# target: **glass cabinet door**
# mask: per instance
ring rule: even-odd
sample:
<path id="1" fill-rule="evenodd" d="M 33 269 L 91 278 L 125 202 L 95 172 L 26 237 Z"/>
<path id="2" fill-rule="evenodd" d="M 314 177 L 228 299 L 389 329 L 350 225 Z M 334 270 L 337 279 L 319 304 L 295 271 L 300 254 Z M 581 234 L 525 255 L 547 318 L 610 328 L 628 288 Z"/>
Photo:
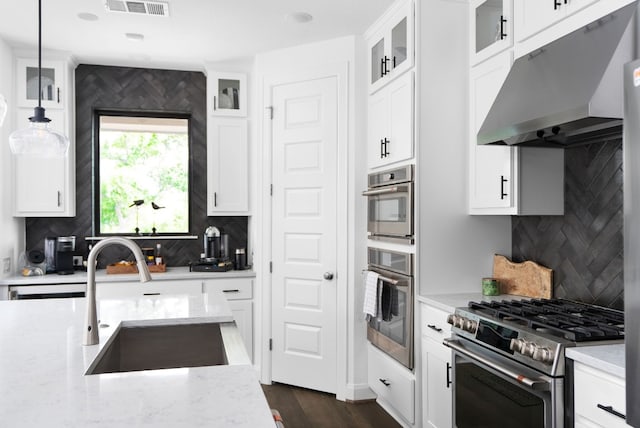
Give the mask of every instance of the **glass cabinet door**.
<path id="1" fill-rule="evenodd" d="M 477 53 L 481 51 L 494 43 L 504 39 L 507 35 L 505 26 L 506 20 L 503 8 L 503 0 L 486 0 L 476 8 L 475 13 L 476 28 L 475 35 L 475 52 Z"/>
<path id="2" fill-rule="evenodd" d="M 370 83 L 372 84 L 376 82 L 384 76 L 386 63 L 385 59 L 385 39 L 381 38 L 378 42 L 373 45 L 371 49 L 371 79 Z"/>
<path id="3" fill-rule="evenodd" d="M 63 69 L 62 65 L 55 62 L 49 63 L 43 62 L 40 83 L 39 80 L 38 65 L 37 60 L 27 59 L 18 59 L 17 64 L 17 87 L 18 105 L 22 107 L 28 107 L 32 108 L 37 106 L 40 93 L 43 108 L 63 108 Z"/>
<path id="4" fill-rule="evenodd" d="M 404 17 L 401 21 L 394 26 L 391 33 L 392 62 L 392 64 L 394 69 L 404 62 L 407 58 L 408 42 L 407 17 Z"/>
<path id="5" fill-rule="evenodd" d="M 241 73 L 212 73 L 208 75 L 208 85 L 209 97 L 212 103 L 211 114 L 221 116 L 246 116 L 247 112 L 247 92 L 246 75 Z"/>

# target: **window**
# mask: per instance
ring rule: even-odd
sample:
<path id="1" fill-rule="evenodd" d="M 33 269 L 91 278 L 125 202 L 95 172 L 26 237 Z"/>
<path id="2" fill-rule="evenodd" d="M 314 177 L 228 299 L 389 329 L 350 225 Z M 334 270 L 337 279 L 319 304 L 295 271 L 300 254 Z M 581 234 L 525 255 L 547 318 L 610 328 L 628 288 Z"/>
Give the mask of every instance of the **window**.
<path id="1" fill-rule="evenodd" d="M 141 116 L 97 113 L 96 173 L 95 187 L 96 193 L 96 233 L 101 234 L 184 234 L 189 232 L 189 119 L 185 117 L 158 117 L 154 115 Z"/>

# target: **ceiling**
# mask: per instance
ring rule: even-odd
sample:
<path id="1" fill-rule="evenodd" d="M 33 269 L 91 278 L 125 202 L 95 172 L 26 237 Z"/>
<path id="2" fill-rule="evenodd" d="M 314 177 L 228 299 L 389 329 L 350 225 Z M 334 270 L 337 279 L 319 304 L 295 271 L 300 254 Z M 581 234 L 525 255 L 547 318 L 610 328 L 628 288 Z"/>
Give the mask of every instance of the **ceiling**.
<path id="1" fill-rule="evenodd" d="M 106 11 L 105 0 L 43 0 L 42 5 L 42 49 L 71 52 L 78 63 L 200 70 L 205 63 L 248 59 L 258 53 L 347 35 L 362 34 L 394 0 L 167 0 L 169 13 L 168 17 L 112 12 Z M 18 1 L 0 0 L 0 37 L 14 48 L 34 48 L 37 44 L 37 0 L 24 0 Z M 290 20 L 286 15 L 303 11 L 313 16 L 311 21 L 303 24 Z M 126 38 L 124 33 L 136 33 L 144 35 L 143 41 L 133 41 Z M 81 19 L 78 14 L 92 14 L 96 20 Z"/>

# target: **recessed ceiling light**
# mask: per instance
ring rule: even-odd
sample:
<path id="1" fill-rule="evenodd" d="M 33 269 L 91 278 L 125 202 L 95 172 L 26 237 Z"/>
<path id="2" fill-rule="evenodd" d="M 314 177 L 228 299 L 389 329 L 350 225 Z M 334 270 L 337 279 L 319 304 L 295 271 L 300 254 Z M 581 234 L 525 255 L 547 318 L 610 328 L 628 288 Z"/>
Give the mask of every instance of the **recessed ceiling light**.
<path id="1" fill-rule="evenodd" d="M 287 14 L 285 17 L 286 20 L 291 22 L 300 23 L 307 23 L 313 20 L 313 16 L 311 14 L 304 12 L 292 12 L 294 13 Z"/>
<path id="2" fill-rule="evenodd" d="M 80 13 L 76 16 L 81 19 L 83 20 L 90 21 L 96 21 L 99 19 L 97 15 L 90 13 Z"/>
<path id="3" fill-rule="evenodd" d="M 139 33 L 125 33 L 125 37 L 129 40 L 134 41 L 143 41 L 144 39 L 144 35 Z"/>

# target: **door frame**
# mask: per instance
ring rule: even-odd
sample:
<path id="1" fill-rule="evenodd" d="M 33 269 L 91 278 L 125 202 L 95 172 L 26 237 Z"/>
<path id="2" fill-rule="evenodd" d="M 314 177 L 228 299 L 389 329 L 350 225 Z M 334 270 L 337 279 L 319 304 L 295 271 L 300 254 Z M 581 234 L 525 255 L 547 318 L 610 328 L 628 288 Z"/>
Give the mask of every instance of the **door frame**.
<path id="1" fill-rule="evenodd" d="M 255 345 L 259 349 L 260 379 L 262 383 L 272 384 L 272 354 L 269 348 L 269 340 L 272 336 L 272 277 L 269 264 L 272 259 L 272 199 L 270 194 L 272 178 L 272 152 L 273 148 L 271 111 L 273 87 L 303 81 L 333 77 L 337 80 L 337 161 L 336 230 L 337 236 L 348 237 L 349 195 L 348 167 L 349 163 L 349 73 L 348 62 L 325 63 L 312 68 L 304 68 L 262 78 L 262 111 L 258 114 L 262 127 L 262 143 L 258 153 L 258 164 L 262 171 L 257 175 L 261 178 L 257 188 L 258 211 L 262 214 L 262 221 L 258 223 L 257 235 L 262 256 L 255 259 L 261 263 L 258 269 L 261 287 L 258 293 L 261 312 L 259 318 L 262 325 L 256 325 L 256 336 L 261 341 Z M 336 399 L 345 400 L 347 386 L 348 350 L 348 295 L 349 275 L 348 264 L 351 240 L 337 240 L 346 244 L 337 245 L 337 260 L 335 276 L 336 289 Z"/>

